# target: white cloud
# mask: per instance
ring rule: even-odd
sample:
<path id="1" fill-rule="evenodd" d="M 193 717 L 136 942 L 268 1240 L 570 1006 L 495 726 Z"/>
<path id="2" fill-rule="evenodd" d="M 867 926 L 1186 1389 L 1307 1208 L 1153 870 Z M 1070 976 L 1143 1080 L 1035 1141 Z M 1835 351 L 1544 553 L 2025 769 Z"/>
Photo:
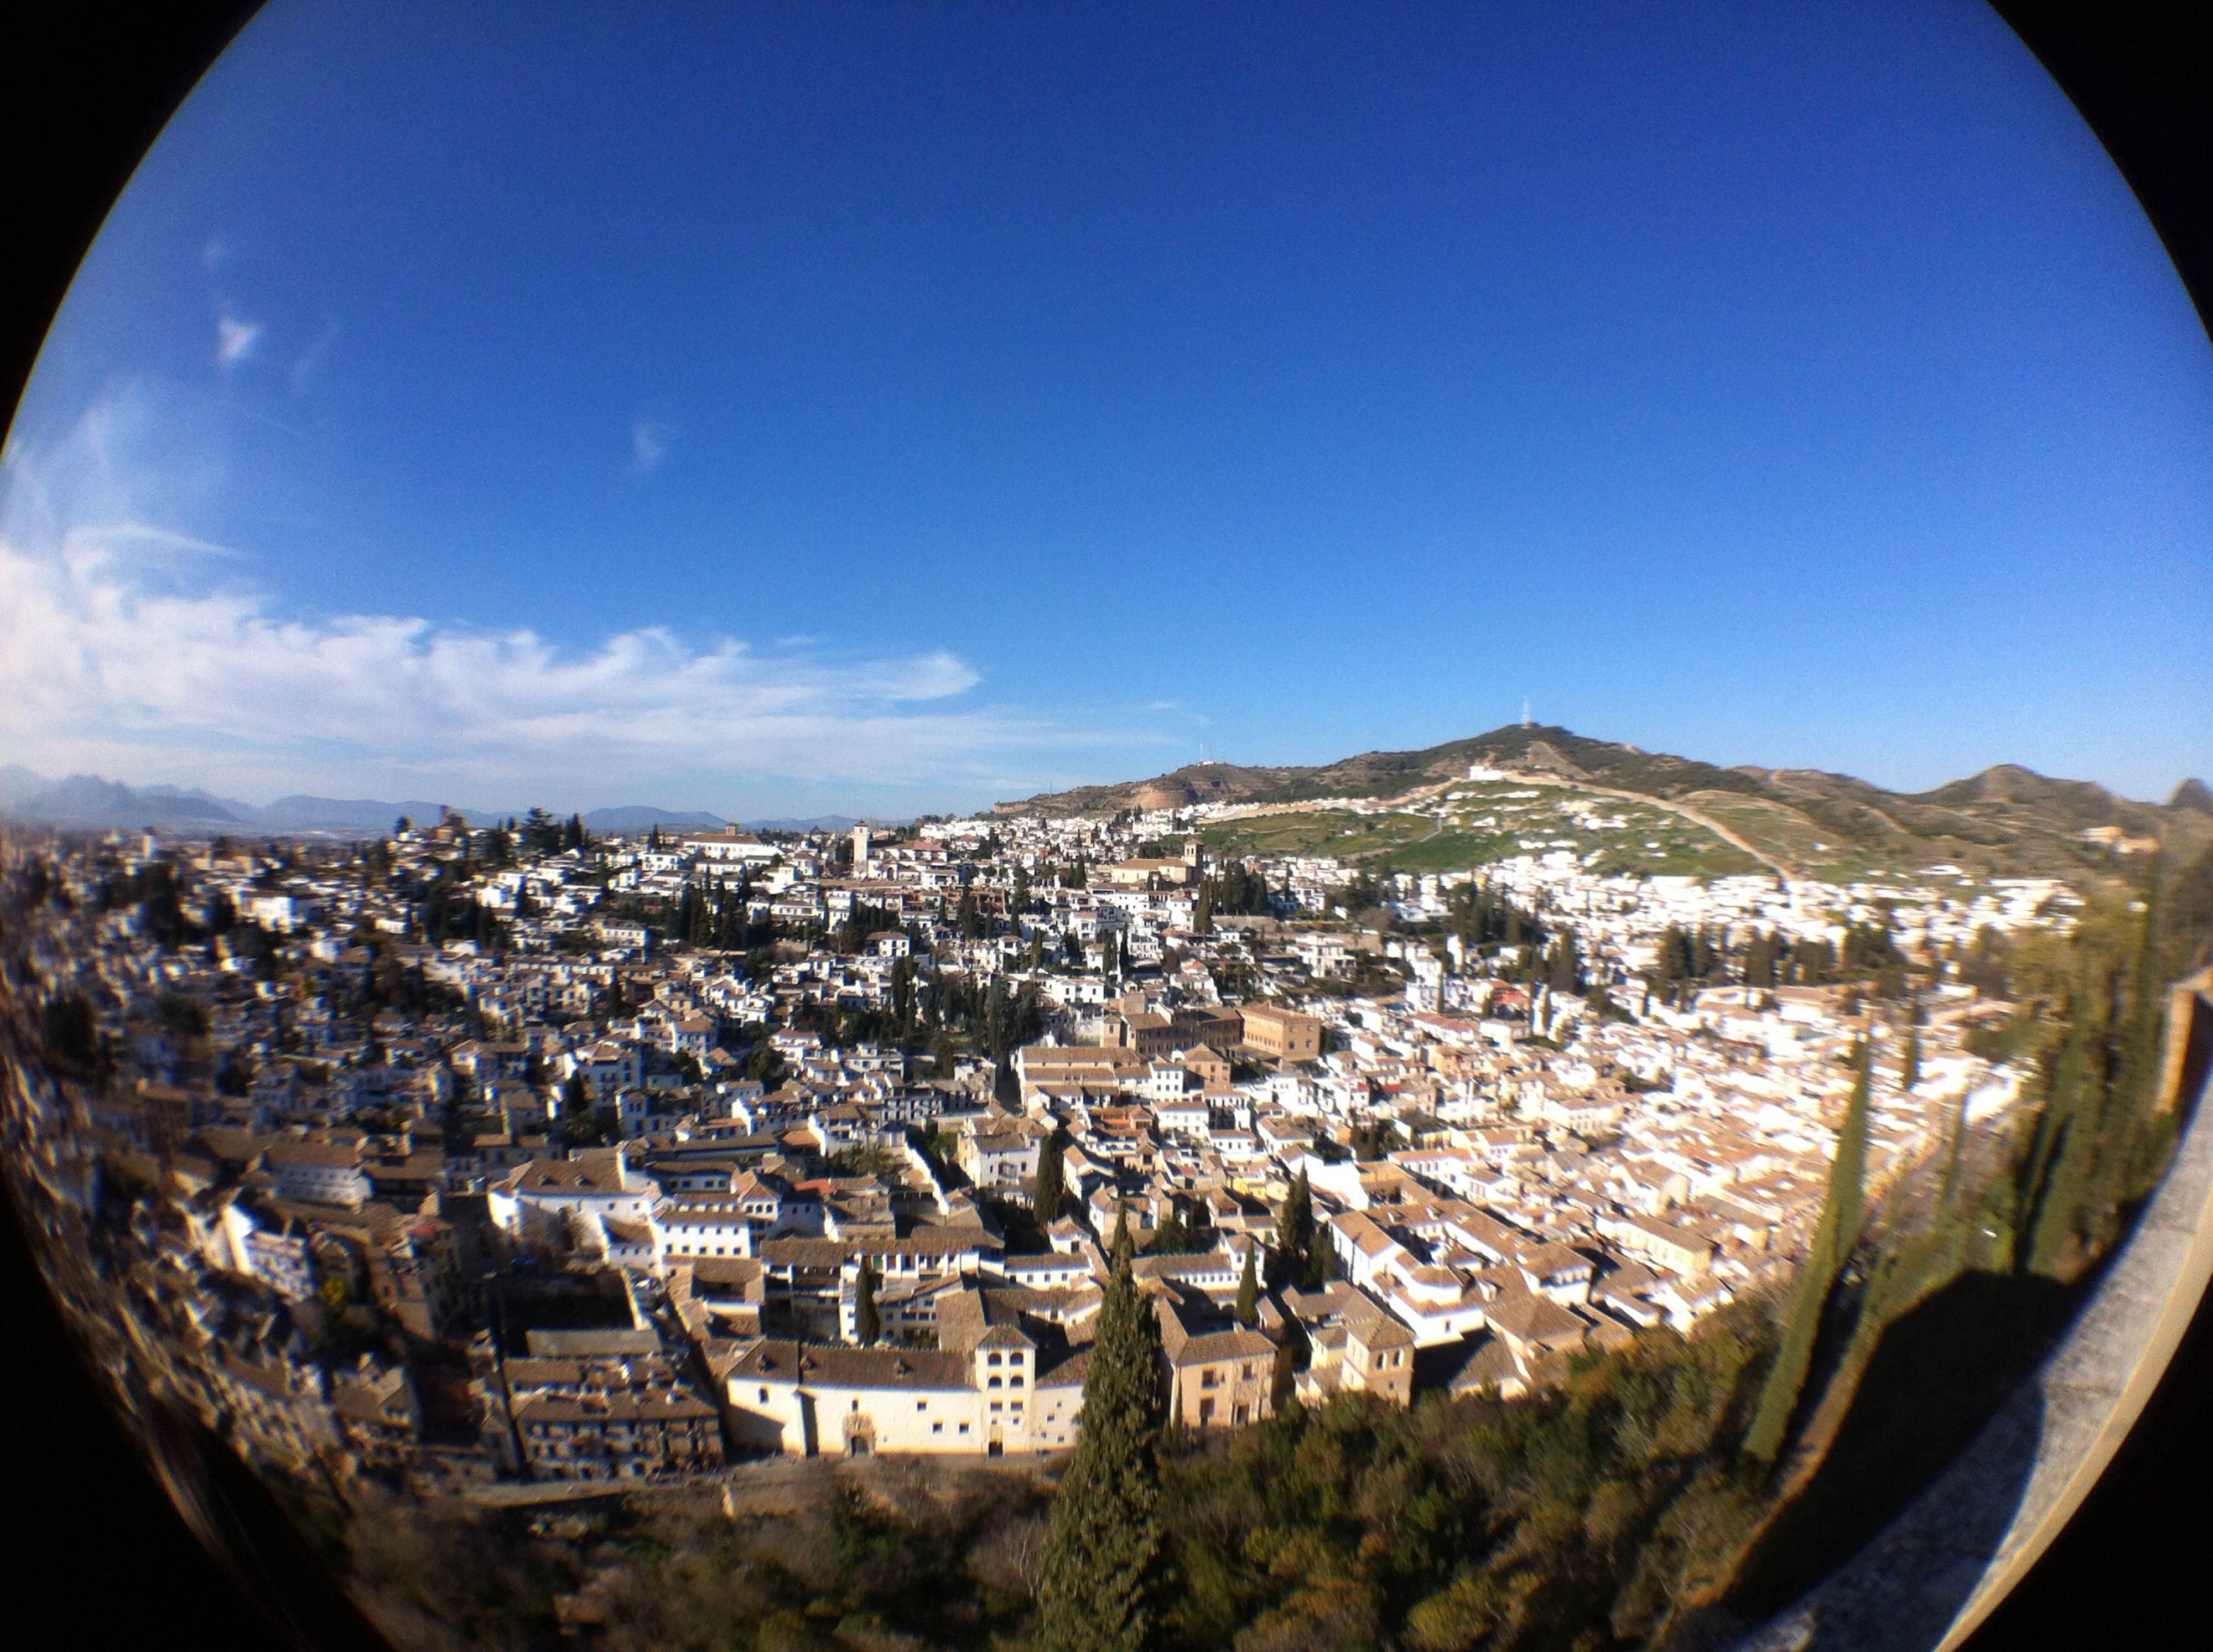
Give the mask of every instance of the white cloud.
<path id="1" fill-rule="evenodd" d="M 632 424 L 632 470 L 638 474 L 649 473 L 657 469 L 667 457 L 670 428 L 665 423 L 639 420 Z"/>
<path id="2" fill-rule="evenodd" d="M 394 613 L 290 618 L 256 589 L 162 589 L 129 538 L 86 535 L 54 557 L 0 544 L 0 735 L 13 756 L 55 767 L 82 766 L 77 753 L 97 752 L 111 767 L 140 771 L 156 753 L 168 768 L 184 754 L 223 770 L 332 766 L 333 759 L 381 770 L 439 771 L 506 777 L 763 773 L 911 782 L 991 772 L 990 753 L 1052 737 L 1045 726 L 1005 711 L 925 710 L 976 686 L 977 672 L 946 649 L 855 661 L 762 656 L 735 638 L 687 643 L 661 626 L 613 634 L 579 650 L 564 650 L 529 630 L 478 631 Z"/>
<path id="3" fill-rule="evenodd" d="M 202 260 L 204 270 L 210 275 L 214 274 L 221 265 L 229 256 L 229 247 L 220 235 L 212 235 L 203 244 Z"/>
<path id="4" fill-rule="evenodd" d="M 218 317 L 216 358 L 219 365 L 227 369 L 251 358 L 256 351 L 265 330 L 261 323 L 239 320 L 226 312 Z"/>
<path id="5" fill-rule="evenodd" d="M 49 449 L 13 443 L 0 466 L 0 757 L 52 773 L 88 769 L 141 782 L 169 777 L 249 796 L 296 789 L 344 795 L 412 796 L 434 784 L 479 796 L 680 794 L 693 806 L 712 807 L 764 777 L 1015 794 L 1082 750 L 1160 742 L 962 699 L 981 680 L 954 651 L 933 646 L 858 658 L 814 646 L 759 650 L 731 636 L 689 637 L 655 625 L 564 646 L 529 629 L 446 623 L 401 613 L 300 613 L 246 577 L 251 563 L 205 537 L 162 525 L 204 492 L 209 448 L 161 416 L 172 404 L 123 394 L 95 406 Z M 174 475 L 133 460 L 174 454 Z"/>

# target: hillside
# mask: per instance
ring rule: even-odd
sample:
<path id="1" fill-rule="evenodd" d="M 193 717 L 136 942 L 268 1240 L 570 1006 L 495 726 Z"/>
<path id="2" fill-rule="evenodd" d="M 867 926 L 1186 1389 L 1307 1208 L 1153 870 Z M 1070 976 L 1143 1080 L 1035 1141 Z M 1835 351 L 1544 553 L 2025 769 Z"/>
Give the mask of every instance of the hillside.
<path id="1" fill-rule="evenodd" d="M 2050 778 L 2015 765 L 2002 765 L 1922 794 L 1897 794 L 1849 776 L 1811 770 L 1723 766 L 1577 735 L 1560 727 L 1515 725 L 1414 752 L 1369 752 L 1320 766 L 1191 765 L 1149 779 L 1076 789 L 996 806 L 1000 813 L 1061 814 L 1184 808 L 1203 803 L 1291 805 L 1331 797 L 1378 802 L 1401 799 L 1426 814 L 1439 809 L 1442 792 L 1476 763 L 1577 790 L 1639 796 L 1787 872 L 1830 878 L 1875 875 L 1947 863 L 1984 875 L 2067 875 L 2110 865 L 2112 850 L 2077 835 L 2092 828 L 2110 827 L 2131 838 L 2159 838 L 2186 856 L 2213 840 L 2213 815 L 2203 783 L 2186 781 L 2166 806 L 2121 798 L 2094 783 Z M 1238 829 L 1210 832 L 1217 847 L 1231 850 L 1261 836 L 1241 821 Z M 1513 853 L 1512 848 L 1468 841 L 1468 854 Z M 1372 862 L 1380 868 L 1398 857 L 1378 852 Z M 1421 858 L 1435 863 L 1443 845 L 1435 845 Z"/>

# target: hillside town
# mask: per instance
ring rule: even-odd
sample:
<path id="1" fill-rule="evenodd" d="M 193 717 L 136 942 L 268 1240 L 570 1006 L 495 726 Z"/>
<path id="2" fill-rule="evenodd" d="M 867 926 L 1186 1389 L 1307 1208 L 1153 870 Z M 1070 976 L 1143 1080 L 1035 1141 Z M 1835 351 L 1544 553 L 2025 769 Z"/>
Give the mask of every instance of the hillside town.
<path id="1" fill-rule="evenodd" d="M 1977 1032 L 2009 1010 L 1977 962 L 1992 936 L 2068 924 L 2076 898 L 2058 881 L 1973 879 L 1940 866 L 1883 885 L 1606 872 L 1596 852 L 1537 838 L 1472 870 L 1390 874 L 1334 856 L 1210 851 L 1221 809 L 1052 817 L 1010 813 L 829 834 L 669 829 L 595 838 L 576 820 L 405 821 L 369 843 L 10 835 L 1 869 L 55 1058 L 16 1147 L 164 1387 L 259 1460 L 448 1492 L 517 1481 L 692 1478 L 762 1455 L 1058 1453 L 1073 1443 L 1109 1251 L 1125 1226 L 1161 1332 L 1160 1386 L 1171 1418 L 1204 1431 L 1355 1390 L 1405 1406 L 1428 1391 L 1513 1397 L 1541 1390 L 1580 1356 L 1662 1325 L 1689 1334 L 1722 1307 L 1785 1282 L 1809 1236 L 1860 1048 L 1872 1059 L 1871 1198 L 2014 1106 L 2017 1077 Z"/>

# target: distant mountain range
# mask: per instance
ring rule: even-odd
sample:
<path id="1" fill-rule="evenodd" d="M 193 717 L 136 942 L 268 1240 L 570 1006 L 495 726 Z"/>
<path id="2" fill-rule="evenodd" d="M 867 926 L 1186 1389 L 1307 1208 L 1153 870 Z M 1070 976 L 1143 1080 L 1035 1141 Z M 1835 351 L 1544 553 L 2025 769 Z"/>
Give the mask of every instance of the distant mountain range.
<path id="1" fill-rule="evenodd" d="M 438 819 L 441 804 L 421 800 L 344 800 L 291 794 L 262 806 L 162 783 L 140 788 L 83 773 L 52 782 L 15 765 L 0 771 L 0 810 L 20 820 L 58 826 L 130 829 L 147 826 L 192 832 L 387 832 L 399 816 L 430 823 Z M 464 808 L 454 811 L 476 817 L 480 812 Z"/>
<path id="2" fill-rule="evenodd" d="M 57 781 L 18 765 L 0 765 L 0 814 L 37 825 L 81 829 L 158 829 L 201 835 L 261 832 L 317 832 L 338 835 L 379 835 L 390 832 L 400 816 L 426 825 L 439 819 L 440 803 L 418 800 L 335 799 L 291 794 L 262 806 L 164 783 L 138 787 L 92 775 L 78 774 Z M 710 813 L 630 805 L 586 811 L 584 826 L 596 833 L 635 834 L 654 827 L 719 829 L 733 823 Z M 858 822 L 850 816 L 832 815 L 802 819 L 772 819 L 743 823 L 747 830 L 844 831 Z M 526 809 L 491 809 L 462 806 L 453 809 L 476 822 L 522 816 Z"/>
<path id="3" fill-rule="evenodd" d="M 582 816 L 586 828 L 600 834 L 631 834 L 645 832 L 656 826 L 682 828 L 715 829 L 729 826 L 729 822 L 711 814 L 668 809 L 642 805 L 631 805 L 591 810 Z"/>
<path id="4" fill-rule="evenodd" d="M 2092 828 L 2111 828 L 2131 838 L 2160 838 L 2190 850 L 2213 838 L 2213 790 L 2197 779 L 2185 781 L 2164 806 L 2121 798 L 2093 783 L 2047 778 L 2020 766 L 2004 764 L 1922 794 L 1897 794 L 1850 777 L 1820 771 L 1717 765 L 1587 737 L 1555 726 L 1510 725 L 1480 735 L 1412 752 L 1369 752 L 1319 766 L 1189 765 L 1153 778 L 1077 789 L 995 805 L 997 813 L 1061 814 L 1174 808 L 1208 802 L 1271 804 L 1340 797 L 1386 800 L 1446 785 L 1477 764 L 1654 799 L 1740 837 L 1755 853 L 1787 869 L 1808 869 L 1845 850 L 1911 865 L 1948 861 L 1990 875 L 2051 875 L 2100 862 L 2110 850 L 2078 835 Z"/>

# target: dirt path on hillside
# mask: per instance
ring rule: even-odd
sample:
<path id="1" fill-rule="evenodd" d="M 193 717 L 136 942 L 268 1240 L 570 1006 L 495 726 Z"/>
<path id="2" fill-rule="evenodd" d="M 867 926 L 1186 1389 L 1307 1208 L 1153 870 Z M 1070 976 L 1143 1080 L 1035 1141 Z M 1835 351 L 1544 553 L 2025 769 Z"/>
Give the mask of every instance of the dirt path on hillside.
<path id="1" fill-rule="evenodd" d="M 1583 780 L 1550 776 L 1509 774 L 1508 778 L 1521 782 L 1553 785 L 1646 804 L 1677 814 L 1705 830 L 1774 870 L 1786 882 L 1803 876 L 1797 868 L 1755 846 L 1740 833 L 1692 807 L 1666 798 L 1609 787 Z"/>
<path id="2" fill-rule="evenodd" d="M 1785 881 L 1803 877 L 1798 868 L 1758 848 L 1739 832 L 1692 807 L 1667 799 L 1551 774 L 1529 774 L 1503 771 L 1507 780 L 1516 784 L 1538 784 L 1595 794 L 1649 805 L 1686 820 L 1775 871 Z M 1338 802 L 1309 800 L 1288 804 L 1250 806 L 1253 811 L 1233 818 L 1247 820 L 1274 814 L 1312 812 L 1323 808 L 1343 807 Z M 1418 801 L 1436 802 L 1454 786 L 1468 783 L 1448 779 L 1411 790 L 1391 801 L 1403 805 Z M 1444 826 L 1442 813 L 1431 832 L 1417 843 L 1441 834 Z M 1378 848 L 1344 856 L 1354 860 L 1384 851 Z"/>

